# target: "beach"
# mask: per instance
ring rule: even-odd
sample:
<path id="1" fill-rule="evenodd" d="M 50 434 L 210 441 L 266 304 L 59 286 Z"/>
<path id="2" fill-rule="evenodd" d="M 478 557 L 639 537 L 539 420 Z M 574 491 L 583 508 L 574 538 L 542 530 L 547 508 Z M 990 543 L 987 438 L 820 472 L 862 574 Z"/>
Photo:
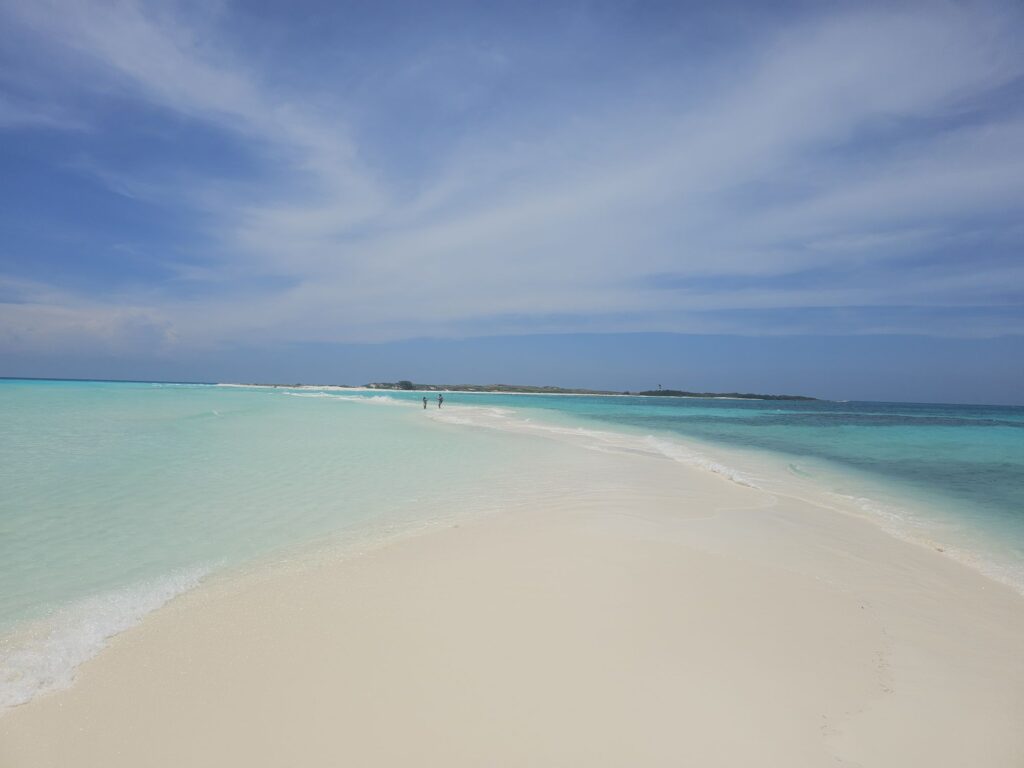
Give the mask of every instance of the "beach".
<path id="1" fill-rule="evenodd" d="M 739 484 L 717 473 L 659 456 L 591 449 L 567 441 L 522 434 L 509 438 L 545 460 L 505 483 L 499 504 L 439 496 L 433 525 L 375 539 L 359 549 L 323 544 L 207 579 L 111 640 L 107 648 L 78 668 L 71 687 L 38 696 L 0 716 L 0 764 L 14 768 L 43 766 L 412 765 L 549 765 L 1019 766 L 1024 763 L 1024 598 L 932 548 L 894 538 L 877 525 L 795 496 Z M 434 414 L 431 429 L 465 431 L 454 408 L 451 423 Z"/>
<path id="2" fill-rule="evenodd" d="M 0 0 L 0 629 L 0 768 L 1024 768 L 1024 2 L 878 3 L 415 3 L 292 3 Z"/>

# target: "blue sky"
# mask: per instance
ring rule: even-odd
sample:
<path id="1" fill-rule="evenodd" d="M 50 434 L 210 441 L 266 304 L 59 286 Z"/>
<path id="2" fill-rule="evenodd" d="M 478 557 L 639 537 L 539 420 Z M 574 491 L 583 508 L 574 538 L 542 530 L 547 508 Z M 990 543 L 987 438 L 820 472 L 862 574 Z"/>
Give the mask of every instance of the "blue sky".
<path id="1" fill-rule="evenodd" d="M 1018 3 L 351 3 L 0 2 L 0 375 L 23 375 L 360 381 L 389 378 L 535 381 L 635 389 L 656 383 L 691 388 L 796 390 L 824 396 L 1024 402 L 1024 86 L 1024 13 Z"/>

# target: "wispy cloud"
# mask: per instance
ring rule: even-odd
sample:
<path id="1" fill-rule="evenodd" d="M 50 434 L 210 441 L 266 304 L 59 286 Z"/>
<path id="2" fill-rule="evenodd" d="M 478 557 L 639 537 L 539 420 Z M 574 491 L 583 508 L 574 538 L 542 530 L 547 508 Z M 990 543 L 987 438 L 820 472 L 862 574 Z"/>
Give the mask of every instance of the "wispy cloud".
<path id="1" fill-rule="evenodd" d="M 49 109 L 13 103 L 9 100 L 0 97 L 0 128 L 31 127 L 62 127 L 66 125 L 66 119 Z"/>
<path id="2" fill-rule="evenodd" d="M 554 56 L 538 70 L 538 45 L 557 46 L 557 39 L 512 36 L 474 45 L 429 46 L 390 64 L 390 77 L 343 67 L 281 82 L 270 61 L 245 46 L 225 8 L 208 11 L 134 2 L 95 4 L 39 2 L 5 4 L 4 18 L 43 46 L 65 77 L 88 71 L 93 100 L 120 99 L 232 137 L 259 170 L 258 178 L 231 179 L 187 159 L 179 173 L 158 176 L 90 161 L 79 166 L 113 189 L 193 214 L 206 243 L 166 281 L 120 284 L 101 299 L 61 291 L 33 302 L 5 305 L 3 322 L 25 339 L 31 327 L 118 340 L 117 328 L 134 324 L 185 346 L 260 339 L 337 341 L 506 332 L 657 330 L 763 333 L 829 332 L 1022 333 L 1019 313 L 994 324 L 988 305 L 1018 306 L 1021 237 L 1013 228 L 1024 206 L 1024 110 L 1018 97 L 1024 70 L 1020 13 L 1011 6 L 942 4 L 814 13 L 740 42 L 726 39 L 707 60 L 674 53 L 619 76 L 613 89 L 575 99 L 572 87 L 588 78 L 587 70 L 538 96 L 508 121 L 502 101 L 565 61 Z M 411 107 L 378 136 L 381 104 L 368 82 Z M 416 99 L 429 99 L 431 116 L 449 117 L 452 137 L 436 125 L 421 127 L 437 140 L 422 140 Z M 412 174 L 396 173 L 385 158 L 411 152 Z M 181 280 L 225 286 L 196 296 L 180 290 Z M 821 307 L 849 307 L 849 318 L 822 323 Z M 958 319 L 937 324 L 925 308 L 961 310 Z M 745 286 L 697 278 L 747 276 Z M 821 270 L 817 282 L 797 278 L 811 268 Z M 805 322 L 780 315 L 804 308 Z M 484 73 L 475 78 L 459 77 L 460 68 Z M 985 234 L 964 246 L 965 231 Z"/>
<path id="3" fill-rule="evenodd" d="M 122 302 L 114 304 L 94 301 L 42 284 L 29 281 L 0 278 L 0 348 L 9 354 L 26 353 L 56 356 L 79 353 L 86 349 L 93 353 L 122 354 L 160 354 L 171 351 L 178 340 L 169 320 L 148 306 L 135 306 Z"/>

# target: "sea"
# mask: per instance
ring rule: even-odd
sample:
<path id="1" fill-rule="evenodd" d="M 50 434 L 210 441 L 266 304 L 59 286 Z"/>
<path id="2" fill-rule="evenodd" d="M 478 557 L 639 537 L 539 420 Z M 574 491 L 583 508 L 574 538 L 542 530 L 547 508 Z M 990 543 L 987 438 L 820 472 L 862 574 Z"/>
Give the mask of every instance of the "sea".
<path id="1" fill-rule="evenodd" d="M 717 474 L 729 482 L 806 498 L 843 513 L 859 515 L 901 538 L 941 551 L 1024 594 L 1024 407 L 865 402 L 743 400 L 722 398 L 445 393 L 444 409 L 437 409 L 436 393 L 353 389 L 200 384 L 0 379 L 0 711 L 72 683 L 75 668 L 148 613 L 218 574 L 288 558 L 315 544 L 339 542 L 357 545 L 446 522 L 449 510 L 499 510 L 508 492 L 531 468 L 556 464 L 567 445 L 604 452 L 644 453 Z"/>

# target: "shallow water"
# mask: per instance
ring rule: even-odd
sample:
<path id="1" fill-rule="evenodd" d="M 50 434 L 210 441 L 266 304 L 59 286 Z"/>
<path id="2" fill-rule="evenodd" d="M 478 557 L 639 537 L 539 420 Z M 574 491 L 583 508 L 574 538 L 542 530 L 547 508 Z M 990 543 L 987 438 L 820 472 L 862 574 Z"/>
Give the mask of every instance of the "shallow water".
<path id="1" fill-rule="evenodd" d="M 375 527 L 408 527 L 447 508 L 498 508 L 515 475 L 557 462 L 566 439 L 593 450 L 646 452 L 708 469 L 735 481 L 775 491 L 804 493 L 863 513 L 900 535 L 938 545 L 1020 589 L 1024 577 L 1024 408 L 900 404 L 705 400 L 626 397 L 522 396 L 449 393 L 441 424 L 433 396 L 425 419 L 419 393 L 384 393 L 162 384 L 4 380 L 0 390 L 0 708 L 69 682 L 75 666 L 99 650 L 106 640 L 213 571 L 252 562 L 278 550 L 327 537 L 355 538 Z M 523 433 L 553 437 L 549 441 L 523 438 Z"/>
<path id="2" fill-rule="evenodd" d="M 401 527 L 448 505 L 482 509 L 500 502 L 506 468 L 522 463 L 525 446 L 496 433 L 444 428 L 418 417 L 414 406 L 385 399 L 373 401 L 290 396 L 278 391 L 178 385 L 3 381 L 0 388 L 0 636 L 0 706 L 23 700 L 36 689 L 63 685 L 66 671 L 101 647 L 104 640 L 212 571 L 236 566 L 288 546 L 371 528 Z M 32 642 L 25 646 L 26 625 Z"/>
<path id="3" fill-rule="evenodd" d="M 865 515 L 896 535 L 940 548 L 1024 593 L 1024 407 L 862 402 L 774 401 L 698 398 L 575 396 L 527 396 L 450 393 L 448 403 L 515 409 L 522 417 L 547 424 L 608 430 L 656 440 L 659 453 L 716 471 L 736 481 L 783 493 L 794 493 Z M 390 393 L 398 399 L 422 397 L 411 393 Z"/>

